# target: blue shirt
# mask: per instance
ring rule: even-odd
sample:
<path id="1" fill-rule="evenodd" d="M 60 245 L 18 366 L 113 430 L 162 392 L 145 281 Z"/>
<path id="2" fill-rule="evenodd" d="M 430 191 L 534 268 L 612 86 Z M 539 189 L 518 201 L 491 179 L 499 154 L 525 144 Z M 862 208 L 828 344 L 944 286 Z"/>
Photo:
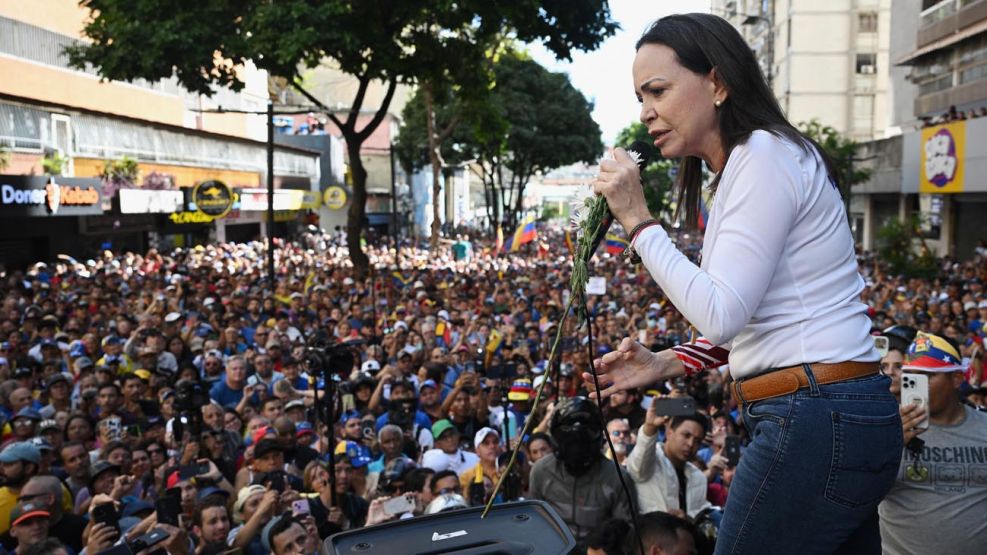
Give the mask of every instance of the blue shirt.
<path id="1" fill-rule="evenodd" d="M 420 410 L 416 410 L 415 419 L 414 421 L 419 427 L 431 430 L 431 420 L 426 413 Z M 389 423 L 389 412 L 386 412 L 377 418 L 376 425 L 376 431 L 380 431 L 381 428 Z"/>
<path id="2" fill-rule="evenodd" d="M 210 397 L 225 407 L 235 408 L 243 398 L 243 388 L 235 390 L 228 386 L 224 378 L 214 384 L 210 390 Z"/>

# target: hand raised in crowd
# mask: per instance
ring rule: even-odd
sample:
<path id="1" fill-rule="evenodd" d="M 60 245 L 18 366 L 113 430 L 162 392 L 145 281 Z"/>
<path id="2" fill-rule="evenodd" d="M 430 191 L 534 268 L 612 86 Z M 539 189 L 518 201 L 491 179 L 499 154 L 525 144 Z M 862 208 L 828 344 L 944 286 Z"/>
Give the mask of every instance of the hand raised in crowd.
<path id="1" fill-rule="evenodd" d="M 86 552 L 96 554 L 106 550 L 113 546 L 119 537 L 117 529 L 107 524 L 99 522 L 93 524 L 90 530 L 88 540 L 86 543 Z"/>
<path id="2" fill-rule="evenodd" d="M 134 484 L 134 480 L 132 476 L 128 475 L 122 475 L 115 478 L 113 486 L 109 496 L 115 500 L 119 500 L 132 491 Z"/>
<path id="3" fill-rule="evenodd" d="M 664 428 L 668 421 L 668 417 L 663 415 L 658 415 L 656 411 L 656 405 L 653 401 L 647 411 L 645 416 L 645 420 L 643 426 L 644 433 L 649 436 L 654 436 L 660 428 Z"/>

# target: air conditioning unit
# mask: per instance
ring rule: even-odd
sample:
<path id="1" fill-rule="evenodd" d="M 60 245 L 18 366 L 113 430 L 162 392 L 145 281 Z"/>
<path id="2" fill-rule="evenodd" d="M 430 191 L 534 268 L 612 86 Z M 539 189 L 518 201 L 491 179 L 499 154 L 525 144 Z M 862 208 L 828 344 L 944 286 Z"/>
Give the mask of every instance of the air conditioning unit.
<path id="1" fill-rule="evenodd" d="M 874 65 L 862 65 L 860 69 L 860 73 L 863 74 L 873 74 L 877 71 Z"/>

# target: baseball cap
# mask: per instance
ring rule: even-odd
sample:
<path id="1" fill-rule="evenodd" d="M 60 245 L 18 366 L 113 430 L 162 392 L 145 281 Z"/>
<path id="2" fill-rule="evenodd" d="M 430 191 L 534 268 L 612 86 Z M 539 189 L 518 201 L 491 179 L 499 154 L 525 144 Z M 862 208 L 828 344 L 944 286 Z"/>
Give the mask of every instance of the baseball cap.
<path id="1" fill-rule="evenodd" d="M 27 441 L 29 441 L 38 448 L 39 452 L 42 452 L 46 451 L 50 452 L 54 450 L 54 448 L 50 442 L 46 439 L 42 437 L 38 436 Z"/>
<path id="2" fill-rule="evenodd" d="M 371 359 L 362 363 L 361 368 L 361 372 L 371 373 L 372 372 L 376 372 L 380 370 L 380 366 L 379 362 L 373 359 Z"/>
<path id="3" fill-rule="evenodd" d="M 13 373 L 13 377 L 16 379 L 21 378 L 33 377 L 34 372 L 31 368 L 22 366 L 17 368 Z"/>
<path id="4" fill-rule="evenodd" d="M 296 399 L 288 402 L 285 406 L 285 410 L 296 408 L 305 408 L 304 400 L 300 399 Z"/>
<path id="5" fill-rule="evenodd" d="M 257 458 L 263 456 L 272 451 L 278 451 L 282 452 L 286 449 L 274 439 L 265 438 L 258 441 L 254 449 L 254 457 Z"/>
<path id="6" fill-rule="evenodd" d="M 21 409 L 12 417 L 11 421 L 15 420 L 19 418 L 28 418 L 32 420 L 40 422 L 42 418 L 39 412 L 35 409 L 29 406 Z"/>
<path id="7" fill-rule="evenodd" d="M 943 338 L 935 335 L 922 332 L 918 332 L 915 339 L 909 347 L 906 355 L 905 364 L 901 367 L 905 371 L 912 370 L 934 372 L 952 372 L 965 370 L 960 356 L 956 349 L 947 341 Z"/>
<path id="8" fill-rule="evenodd" d="M 450 430 L 455 430 L 458 434 L 458 429 L 454 425 L 449 419 L 441 419 L 432 424 L 431 431 L 434 439 L 438 439 L 446 432 Z"/>
<path id="9" fill-rule="evenodd" d="M 296 424 L 296 437 L 300 437 L 307 434 L 313 434 L 315 433 L 313 425 L 310 422 L 304 421 Z"/>
<path id="10" fill-rule="evenodd" d="M 57 383 L 61 382 L 69 384 L 69 379 L 66 375 L 59 372 L 49 377 L 45 384 L 45 390 L 47 390 Z"/>
<path id="11" fill-rule="evenodd" d="M 271 518 L 269 522 L 263 527 L 261 534 L 261 541 L 264 549 L 264 553 L 273 553 L 273 549 L 271 545 L 271 540 L 270 536 L 273 529 L 283 518 L 292 518 L 287 512 L 285 514 Z"/>
<path id="12" fill-rule="evenodd" d="M 177 312 L 170 312 L 165 316 L 164 321 L 166 323 L 172 323 L 177 321 L 181 319 L 182 315 Z"/>
<path id="13" fill-rule="evenodd" d="M 435 381 L 431 379 L 427 379 L 420 384 L 419 390 L 429 387 L 433 389 L 438 389 L 438 385 Z"/>
<path id="14" fill-rule="evenodd" d="M 532 384 L 530 380 L 524 379 L 514 380 L 508 394 L 508 399 L 512 401 L 526 401 L 531 398 L 532 388 Z"/>
<path id="15" fill-rule="evenodd" d="M 43 505 L 30 502 L 25 503 L 18 503 L 11 512 L 10 517 L 11 527 L 16 526 L 30 519 L 40 517 L 49 518 L 50 514 Z"/>
<path id="16" fill-rule="evenodd" d="M 266 490 L 263 485 L 251 485 L 239 490 L 234 506 L 234 514 L 238 514 L 242 512 L 244 506 L 251 496 L 258 493 L 263 494 Z"/>
<path id="17" fill-rule="evenodd" d="M 111 471 L 120 472 L 120 467 L 105 460 L 99 460 L 91 466 L 89 486 L 91 486 L 100 475 L 106 472 Z M 177 482 L 178 471 L 176 471 L 168 478 L 167 485 L 169 487 L 173 487 Z M 173 484 L 172 482 L 172 477 L 176 478 Z"/>
<path id="18" fill-rule="evenodd" d="M 495 435 L 498 439 L 498 442 L 500 437 L 498 432 L 494 429 L 489 427 L 484 427 L 477 431 L 474 440 L 474 448 L 478 447 L 484 441 L 487 436 L 491 434 Z"/>
<path id="19" fill-rule="evenodd" d="M 353 468 L 359 468 L 368 465 L 372 460 L 370 455 L 355 442 L 351 441 L 343 441 L 338 443 L 333 453 L 338 456 L 346 456 Z"/>
<path id="20" fill-rule="evenodd" d="M 198 499 L 204 499 L 208 497 L 213 495 L 217 495 L 221 496 L 225 499 L 228 499 L 230 496 L 229 492 L 221 488 L 214 486 L 210 486 L 201 489 L 198 494 Z"/>

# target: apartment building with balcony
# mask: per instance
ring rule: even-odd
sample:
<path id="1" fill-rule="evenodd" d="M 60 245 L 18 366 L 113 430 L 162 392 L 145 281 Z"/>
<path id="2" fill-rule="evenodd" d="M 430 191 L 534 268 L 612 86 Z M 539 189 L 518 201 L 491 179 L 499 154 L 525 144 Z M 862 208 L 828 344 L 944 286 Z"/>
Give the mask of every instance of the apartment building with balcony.
<path id="1" fill-rule="evenodd" d="M 858 141 L 883 137 L 889 124 L 889 86 L 890 0 L 713 0 L 711 12 L 730 21 L 745 37 L 789 120 L 797 124 L 815 118 Z"/>

